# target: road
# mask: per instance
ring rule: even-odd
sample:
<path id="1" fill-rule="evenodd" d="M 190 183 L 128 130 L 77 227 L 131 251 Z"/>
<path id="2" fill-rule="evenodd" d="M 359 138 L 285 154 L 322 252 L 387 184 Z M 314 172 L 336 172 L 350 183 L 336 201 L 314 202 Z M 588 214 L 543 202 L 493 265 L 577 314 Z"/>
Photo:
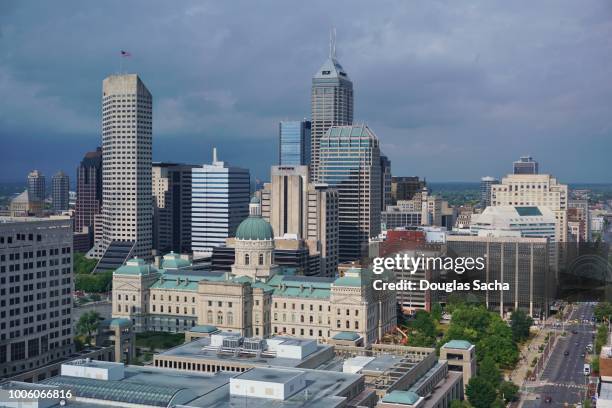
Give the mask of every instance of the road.
<path id="1" fill-rule="evenodd" d="M 585 350 L 587 345 L 593 342 L 593 324 L 584 324 L 584 320 L 591 320 L 593 316 L 593 306 L 586 304 L 578 304 L 574 308 L 567 321 L 578 320 L 579 324 L 568 324 L 565 328 L 567 335 L 558 340 L 541 377 L 543 385 L 536 390 L 540 395 L 539 399 L 528 403 L 523 407 L 564 407 L 565 403 L 576 404 L 584 399 L 588 377 L 584 375 Z M 553 399 L 551 403 L 546 403 L 545 398 L 549 396 Z M 566 351 L 570 354 L 565 355 Z"/>

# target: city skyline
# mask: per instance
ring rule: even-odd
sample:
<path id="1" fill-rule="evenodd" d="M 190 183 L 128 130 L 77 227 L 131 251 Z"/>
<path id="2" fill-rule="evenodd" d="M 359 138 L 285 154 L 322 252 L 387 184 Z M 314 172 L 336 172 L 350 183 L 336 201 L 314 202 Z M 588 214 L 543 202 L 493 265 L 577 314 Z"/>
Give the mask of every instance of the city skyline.
<path id="1" fill-rule="evenodd" d="M 5 51 L 0 56 L 0 92 L 7 96 L 0 106 L 0 143 L 4 149 L 0 181 L 21 181 L 34 168 L 49 176 L 63 169 L 73 181 L 82 153 L 97 148 L 100 138 L 100 80 L 120 69 L 139 74 L 155 95 L 153 133 L 153 160 L 204 164 L 213 145 L 219 147 L 230 164 L 251 169 L 252 178 L 267 179 L 269 167 L 276 163 L 278 121 L 310 117 L 310 90 L 312 77 L 328 56 L 329 27 L 337 27 L 337 57 L 354 82 L 355 124 L 366 123 L 377 131 L 383 152 L 390 158 L 394 176 L 418 175 L 432 181 L 478 181 L 485 175 L 501 177 L 512 172 L 512 161 L 529 154 L 542 164 L 539 172 L 553 174 L 563 182 L 610 182 L 606 153 L 612 146 L 606 103 L 612 95 L 612 87 L 607 79 L 610 8 L 602 1 L 590 1 L 587 8 L 565 3 L 524 7 L 514 5 L 480 6 L 472 9 L 417 3 L 411 7 L 391 2 L 394 15 L 357 4 L 340 20 L 319 15 L 322 4 L 299 5 L 299 12 L 278 20 L 286 5 L 268 2 L 250 13 L 248 2 L 229 5 L 184 3 L 180 9 L 160 4 L 139 20 L 141 9 L 135 2 L 119 9 L 119 2 L 89 7 L 65 1 L 53 8 L 28 2 L 4 2 L 0 7 L 0 43 Z M 151 33 L 147 18 L 157 23 L 158 34 Z M 110 32 L 102 21 L 125 21 L 133 24 L 113 23 Z M 133 55 L 121 62 L 121 49 L 127 49 Z M 462 19 L 451 20 L 453 12 L 461 12 Z M 328 4 L 331 17 L 338 6 Z M 57 26 L 58 18 L 73 22 Z M 263 13 L 268 9 L 277 9 L 277 14 Z"/>

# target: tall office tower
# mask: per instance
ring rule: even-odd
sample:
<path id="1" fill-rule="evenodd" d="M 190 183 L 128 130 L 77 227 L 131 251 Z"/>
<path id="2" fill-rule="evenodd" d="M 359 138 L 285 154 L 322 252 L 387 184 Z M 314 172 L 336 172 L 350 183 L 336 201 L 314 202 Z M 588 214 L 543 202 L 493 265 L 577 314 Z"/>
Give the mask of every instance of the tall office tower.
<path id="1" fill-rule="evenodd" d="M 40 202 L 44 202 L 46 195 L 46 189 L 45 176 L 38 170 L 33 170 L 28 174 L 27 181 L 27 188 L 29 196 L 30 201 Z"/>
<path id="2" fill-rule="evenodd" d="M 380 155 L 381 189 L 381 211 L 385 211 L 388 205 L 392 205 L 391 192 L 392 173 L 391 172 L 391 161 L 384 155 Z"/>
<path id="3" fill-rule="evenodd" d="M 426 183 L 424 180 L 420 180 L 418 176 L 411 176 L 407 177 L 392 177 L 391 184 L 391 196 L 392 204 L 395 205 L 399 201 L 412 200 L 415 194 L 422 191 L 423 188 L 426 187 Z"/>
<path id="4" fill-rule="evenodd" d="M 310 171 L 314 181 L 318 181 L 318 169 L 320 164 L 319 143 L 331 126 L 353 125 L 353 83 L 336 58 L 335 38 L 331 37 L 329 55 L 327 60 L 314 76 L 312 80 L 311 101 L 311 117 L 312 121 L 311 138 L 312 159 Z"/>
<path id="5" fill-rule="evenodd" d="M 262 216 L 269 221 L 273 229 L 276 243 L 275 256 L 279 264 L 298 267 L 298 265 L 290 265 L 289 262 L 283 263 L 282 259 L 299 259 L 304 251 L 309 258 L 308 268 L 303 272 L 307 275 L 335 276 L 338 262 L 338 194 L 336 190 L 329 187 L 325 184 L 311 183 L 307 166 L 273 166 L 271 172 L 271 182 L 265 185 L 262 191 Z"/>
<path id="6" fill-rule="evenodd" d="M 171 251 L 178 253 L 191 253 L 191 189 L 192 169 L 198 166 L 192 165 L 168 163 L 153 163 L 152 172 L 152 179 L 154 202 L 153 231 L 153 247 L 157 253 L 162 255 Z"/>
<path id="7" fill-rule="evenodd" d="M 370 237 L 376 236 L 380 233 L 381 197 L 380 154 L 378 138 L 367 125 L 331 127 L 320 141 L 320 158 L 319 181 L 337 189 L 339 198 L 339 261 L 343 262 L 355 260 L 367 254 L 367 244 Z"/>
<path id="8" fill-rule="evenodd" d="M 87 152 L 81 162 L 77 170 L 77 196 L 75 210 L 75 232 L 82 232 L 86 228 L 93 233 L 93 229 L 95 216 L 101 212 L 102 202 L 102 149 L 98 147 L 95 151 Z"/>
<path id="9" fill-rule="evenodd" d="M 513 174 L 539 174 L 539 166 L 538 162 L 534 160 L 531 156 L 521 156 L 518 161 L 513 162 Z"/>
<path id="10" fill-rule="evenodd" d="M 239 224 L 248 216 L 250 196 L 250 174 L 248 169 L 233 167 L 217 159 L 216 147 L 213 151 L 213 160 L 211 164 L 206 164 L 192 169 L 192 226 L 191 230 L 192 248 L 195 257 L 211 255 L 213 248 L 224 244 L 227 237 L 233 237 Z"/>
<path id="11" fill-rule="evenodd" d="M 279 165 L 293 165 L 297 166 L 304 165 L 309 165 L 311 160 L 311 122 L 306 120 L 300 121 L 281 121 L 279 124 Z"/>
<path id="12" fill-rule="evenodd" d="M 54 219 L 32 218 L 19 220 L 14 218 L 0 217 L 0 310 L 0 377 L 10 377 L 19 373 L 39 368 L 59 359 L 67 357 L 73 353 L 72 312 L 71 304 L 73 283 L 72 256 L 72 222 L 67 216 Z"/>
<path id="13" fill-rule="evenodd" d="M 56 212 L 68 211 L 69 207 L 69 177 L 62 171 L 60 171 L 52 177 L 52 200 L 53 210 Z"/>
<path id="14" fill-rule="evenodd" d="M 491 206 L 531 206 L 546 207 L 553 211 L 556 221 L 555 242 L 563 242 L 567 241 L 567 229 L 568 185 L 559 184 L 556 178 L 546 174 L 513 174 L 507 176 L 502 179 L 501 184 L 491 185 Z"/>
<path id="15" fill-rule="evenodd" d="M 136 74 L 110 75 L 103 82 L 102 117 L 102 164 L 103 180 L 102 237 L 90 252 L 95 257 L 102 258 L 107 251 L 110 263 L 102 262 L 95 269 L 116 268 L 115 260 L 120 258 L 119 267 L 127 257 L 135 256 L 148 260 L 152 260 L 152 216 L 153 212 L 151 171 L 152 163 L 152 95 L 141 80 Z"/>
<path id="16" fill-rule="evenodd" d="M 480 205 L 483 209 L 491 205 L 491 186 L 495 184 L 499 184 L 499 180 L 493 177 L 487 176 L 481 178 L 480 189 L 480 194 L 481 198 L 480 201 Z"/>

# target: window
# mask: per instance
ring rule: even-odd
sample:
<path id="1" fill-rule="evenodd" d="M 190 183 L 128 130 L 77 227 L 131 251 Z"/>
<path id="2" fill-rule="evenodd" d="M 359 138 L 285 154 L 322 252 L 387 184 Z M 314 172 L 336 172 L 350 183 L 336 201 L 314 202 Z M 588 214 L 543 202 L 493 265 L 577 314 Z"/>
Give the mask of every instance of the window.
<path id="1" fill-rule="evenodd" d="M 221 311 L 220 310 L 217 314 L 217 324 L 222 325 L 223 323 L 223 315 Z"/>
<path id="2" fill-rule="evenodd" d="M 227 315 L 227 324 L 229 325 L 233 325 L 233 314 L 232 312 L 228 312 Z"/>
<path id="3" fill-rule="evenodd" d="M 213 321 L 213 316 L 212 311 L 208 310 L 207 313 L 207 323 L 211 323 L 212 325 Z"/>
<path id="4" fill-rule="evenodd" d="M 263 265 L 264 263 L 264 256 L 263 254 L 259 254 L 259 265 Z"/>
<path id="5" fill-rule="evenodd" d="M 249 254 L 245 254 L 244 259 L 244 263 L 245 265 L 249 265 L 250 260 L 249 258 Z"/>

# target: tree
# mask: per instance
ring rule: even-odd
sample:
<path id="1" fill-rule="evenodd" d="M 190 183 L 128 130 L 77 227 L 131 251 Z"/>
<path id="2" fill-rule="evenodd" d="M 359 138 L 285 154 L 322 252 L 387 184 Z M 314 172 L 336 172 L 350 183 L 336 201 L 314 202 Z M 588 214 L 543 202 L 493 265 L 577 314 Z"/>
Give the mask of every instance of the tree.
<path id="1" fill-rule="evenodd" d="M 466 389 L 466 394 L 471 405 L 475 408 L 491 408 L 497 397 L 496 389 L 492 386 L 490 382 L 485 379 L 481 376 L 476 376 L 470 380 Z"/>
<path id="2" fill-rule="evenodd" d="M 98 329 L 100 318 L 100 316 L 98 312 L 92 310 L 84 313 L 79 319 L 77 323 L 76 329 L 78 334 L 85 337 L 85 342 L 90 346 L 93 333 Z"/>
<path id="3" fill-rule="evenodd" d="M 101 273 L 95 274 L 77 274 L 75 277 L 75 289 L 88 293 L 101 293 L 109 291 L 111 289 L 112 277 L 112 271 L 106 271 Z"/>
<path id="4" fill-rule="evenodd" d="M 493 387 L 497 388 L 501 381 L 501 373 L 492 357 L 487 355 L 482 361 L 479 367 L 478 376 L 482 376 L 486 380 L 490 382 Z"/>
<path id="5" fill-rule="evenodd" d="M 506 403 L 512 402 L 518 400 L 518 395 L 519 387 L 512 382 L 508 381 L 504 381 L 499 385 L 498 389 L 500 397 L 502 397 Z"/>
<path id="6" fill-rule="evenodd" d="M 467 401 L 457 400 L 453 400 L 451 403 L 450 408 L 470 408 L 470 406 Z"/>
<path id="7" fill-rule="evenodd" d="M 80 253 L 74 253 L 73 263 L 74 269 L 75 274 L 88 274 L 92 273 L 92 272 L 95 267 L 97 263 L 97 259 L 90 259 L 86 258 L 84 254 Z"/>
<path id="8" fill-rule="evenodd" d="M 525 340 L 529 338 L 530 328 L 533 324 L 533 319 L 529 316 L 522 310 L 516 310 L 512 312 L 511 321 L 511 328 L 514 341 L 520 342 Z"/>
<path id="9" fill-rule="evenodd" d="M 598 321 L 602 321 L 610 319 L 609 318 L 612 314 L 612 304 L 608 302 L 600 302 L 595 306 L 594 311 L 594 315 Z"/>
<path id="10" fill-rule="evenodd" d="M 440 322 L 442 318 L 443 311 L 442 307 L 439 303 L 435 303 L 432 307 L 431 314 L 432 318 L 436 321 Z"/>
<path id="11" fill-rule="evenodd" d="M 501 368 L 510 368 L 514 366 L 518 360 L 519 356 L 519 352 L 516 344 L 513 342 L 511 337 L 506 337 L 498 335 L 485 335 L 478 343 L 476 348 L 477 350 L 477 355 L 479 355 L 481 360 L 488 356 L 490 356 Z"/>
<path id="12" fill-rule="evenodd" d="M 436 334 L 436 328 L 435 323 L 431 314 L 423 310 L 417 310 L 414 318 L 409 324 L 410 331 L 409 342 L 411 346 L 420 347 L 430 347 L 435 344 Z"/>

